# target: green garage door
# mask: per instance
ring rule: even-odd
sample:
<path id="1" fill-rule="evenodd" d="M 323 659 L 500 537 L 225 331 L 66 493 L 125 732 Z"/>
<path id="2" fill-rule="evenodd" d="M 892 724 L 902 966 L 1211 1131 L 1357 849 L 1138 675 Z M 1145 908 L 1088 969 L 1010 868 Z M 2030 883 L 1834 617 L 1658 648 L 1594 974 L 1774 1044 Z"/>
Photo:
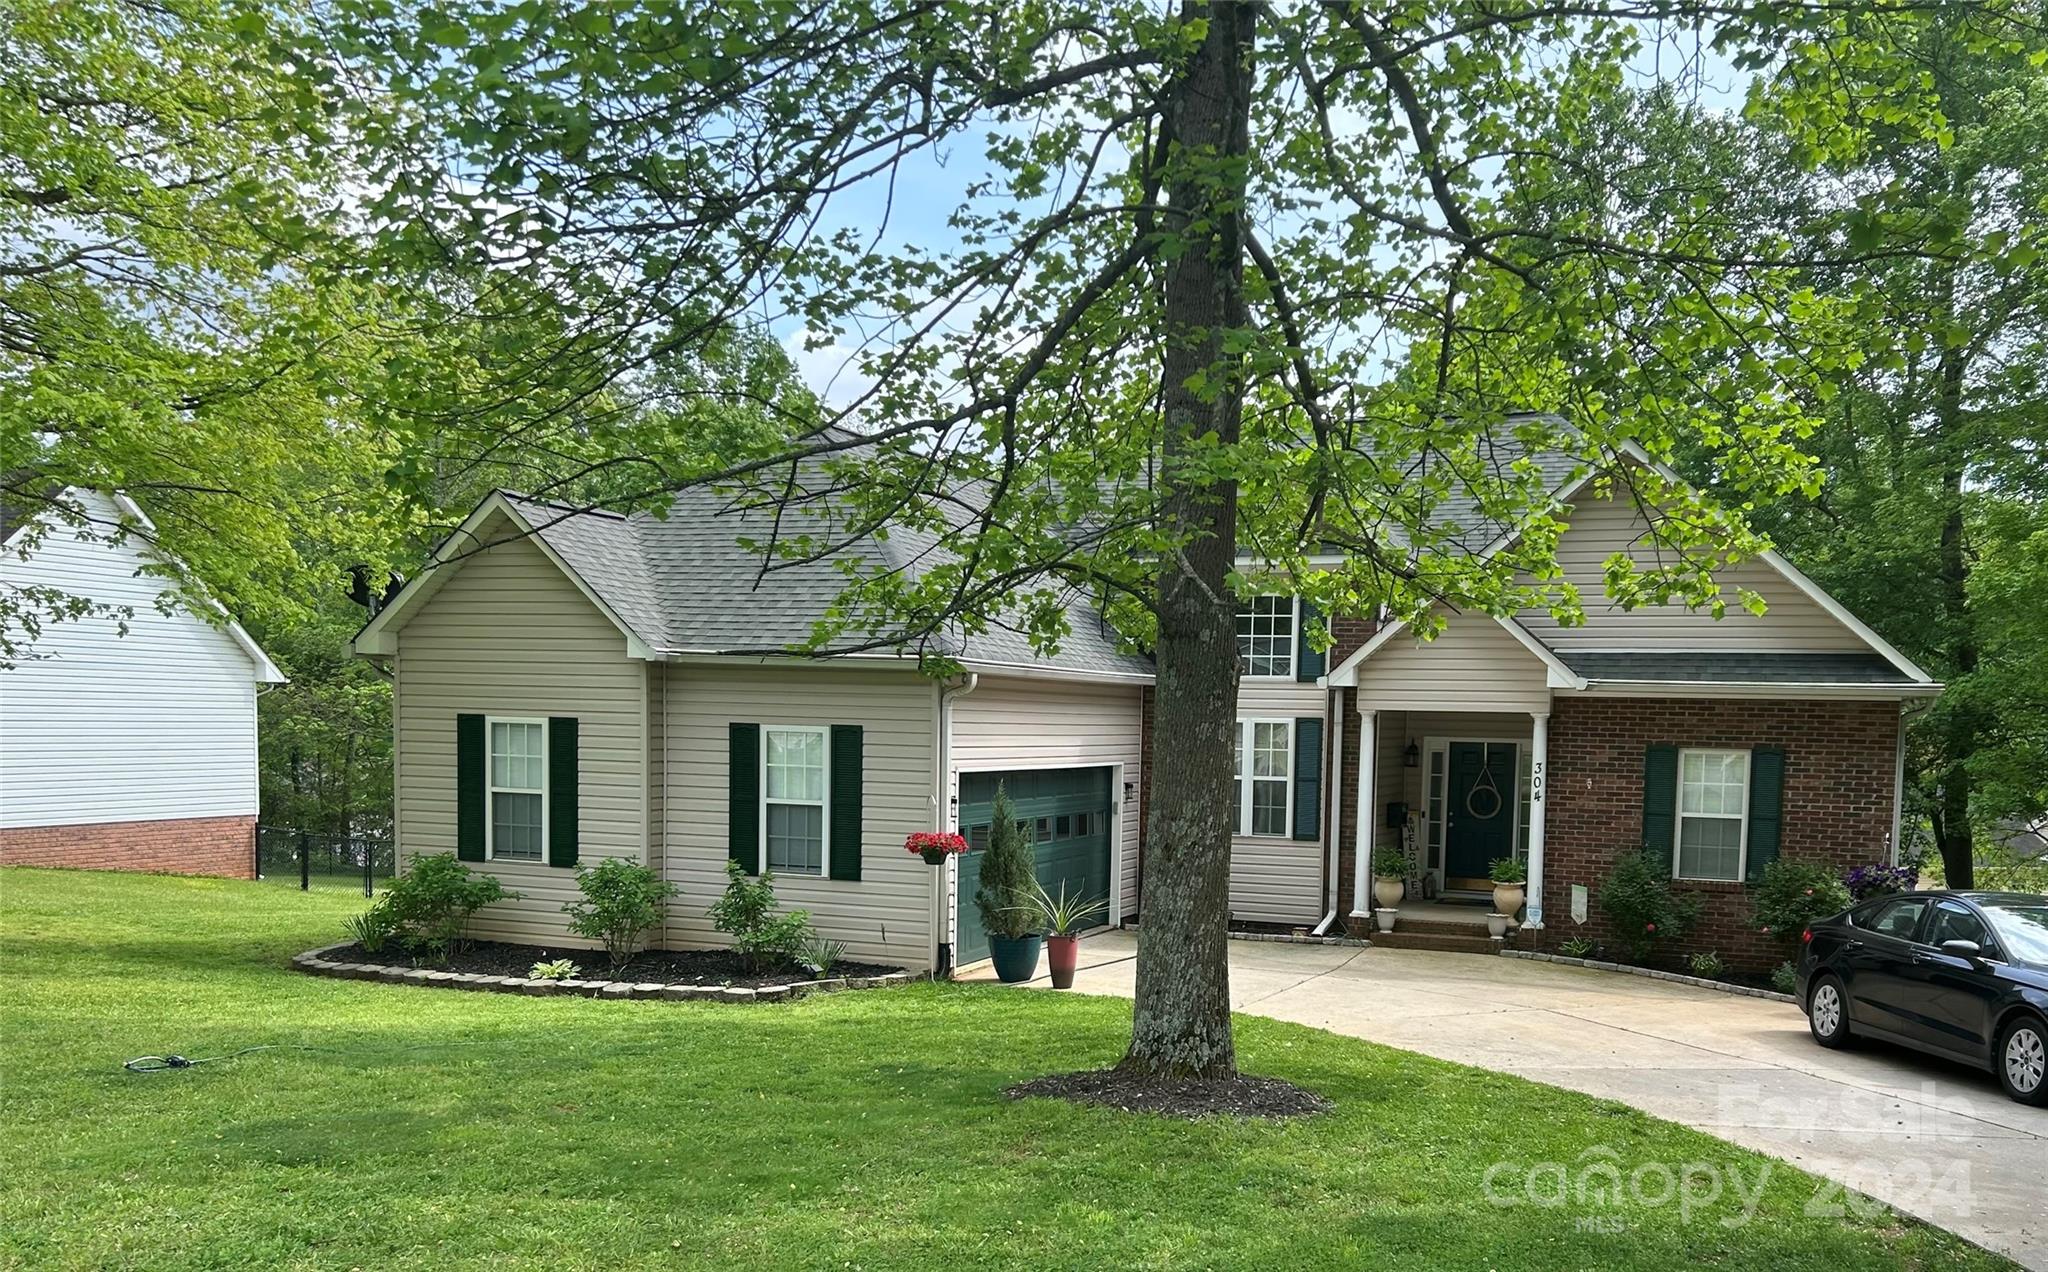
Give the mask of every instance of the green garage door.
<path id="1" fill-rule="evenodd" d="M 954 961 L 963 965 L 989 957 L 989 945 L 974 898 L 978 885 L 982 855 L 987 845 L 997 783 L 1003 784 L 1034 846 L 1038 880 L 1056 897 L 1063 881 L 1069 896 L 1081 895 L 1092 901 L 1109 895 L 1111 887 L 1111 769 L 1104 767 L 960 774 L 960 825 L 971 847 L 959 864 L 959 939 Z M 1106 913 L 1089 921 L 1091 927 L 1108 921 Z"/>

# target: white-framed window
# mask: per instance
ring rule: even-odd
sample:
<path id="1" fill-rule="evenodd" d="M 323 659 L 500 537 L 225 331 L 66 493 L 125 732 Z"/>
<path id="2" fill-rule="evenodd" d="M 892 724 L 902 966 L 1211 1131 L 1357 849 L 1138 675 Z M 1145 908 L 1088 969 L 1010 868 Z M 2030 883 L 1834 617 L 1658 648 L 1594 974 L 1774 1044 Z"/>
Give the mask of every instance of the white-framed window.
<path id="1" fill-rule="evenodd" d="M 826 727 L 765 725 L 763 729 L 762 827 L 764 868 L 781 873 L 824 875 L 826 862 L 828 769 Z"/>
<path id="2" fill-rule="evenodd" d="M 1235 767 L 1238 816 L 1236 831 L 1237 835 L 1284 837 L 1291 833 L 1293 721 L 1245 719 L 1238 722 Z"/>
<path id="3" fill-rule="evenodd" d="M 1699 880 L 1738 881 L 1744 879 L 1750 754 L 1742 750 L 1683 749 L 1679 758 L 1679 796 L 1674 862 L 1674 877 Z"/>
<path id="4" fill-rule="evenodd" d="M 1297 600 L 1292 596 L 1263 595 L 1252 598 L 1238 610 L 1237 623 L 1241 675 L 1248 677 L 1283 678 L 1294 676 L 1295 637 L 1297 625 Z"/>
<path id="5" fill-rule="evenodd" d="M 488 809 L 485 846 L 487 860 L 545 861 L 547 838 L 546 720 L 539 719 L 487 717 L 486 726 L 488 745 Z"/>

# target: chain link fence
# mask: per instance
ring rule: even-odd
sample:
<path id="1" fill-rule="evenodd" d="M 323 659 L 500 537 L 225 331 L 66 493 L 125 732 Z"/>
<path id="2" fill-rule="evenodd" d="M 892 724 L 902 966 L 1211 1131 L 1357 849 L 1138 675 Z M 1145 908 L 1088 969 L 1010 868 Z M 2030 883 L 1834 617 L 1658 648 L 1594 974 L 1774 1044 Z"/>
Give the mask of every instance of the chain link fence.
<path id="1" fill-rule="evenodd" d="M 349 836 L 261 824 L 257 825 L 255 870 L 258 880 L 287 884 L 304 889 L 320 886 L 357 886 L 365 896 L 374 895 L 377 880 L 390 878 L 395 872 L 395 845 L 387 839 L 367 836 Z"/>

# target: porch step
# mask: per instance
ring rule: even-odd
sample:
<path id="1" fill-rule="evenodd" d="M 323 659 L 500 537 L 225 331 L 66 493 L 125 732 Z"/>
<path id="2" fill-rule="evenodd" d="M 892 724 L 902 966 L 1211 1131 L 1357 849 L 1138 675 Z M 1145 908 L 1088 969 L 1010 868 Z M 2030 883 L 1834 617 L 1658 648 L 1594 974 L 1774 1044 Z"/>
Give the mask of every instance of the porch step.
<path id="1" fill-rule="evenodd" d="M 1395 934 L 1410 932 L 1418 934 L 1459 937 L 1477 936 L 1481 938 L 1489 937 L 1483 917 L 1469 922 L 1453 919 L 1402 919 L 1396 922 Z"/>
<path id="2" fill-rule="evenodd" d="M 1405 925 L 1399 925 L 1393 932 L 1373 932 L 1370 938 L 1372 945 L 1379 948 L 1421 950 L 1491 955 L 1497 953 L 1501 947 L 1482 932 L 1479 936 L 1451 935 L 1422 931 L 1409 931 Z"/>

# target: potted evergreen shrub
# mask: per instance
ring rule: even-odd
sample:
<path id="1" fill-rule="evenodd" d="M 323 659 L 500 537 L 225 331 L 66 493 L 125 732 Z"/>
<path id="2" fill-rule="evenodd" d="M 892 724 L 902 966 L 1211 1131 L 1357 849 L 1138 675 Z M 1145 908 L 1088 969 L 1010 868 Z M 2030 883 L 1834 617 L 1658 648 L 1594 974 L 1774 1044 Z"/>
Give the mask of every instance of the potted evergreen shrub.
<path id="1" fill-rule="evenodd" d="M 1376 849 L 1372 856 L 1374 879 L 1373 888 L 1377 909 L 1390 909 L 1397 907 L 1405 896 L 1406 857 L 1397 845 L 1387 844 Z"/>
<path id="2" fill-rule="evenodd" d="M 1527 868 L 1524 862 L 1510 856 L 1493 860 L 1490 864 L 1489 875 L 1494 884 L 1493 893 L 1494 910 L 1507 918 L 1510 927 L 1515 926 L 1516 917 L 1526 899 Z"/>
<path id="3" fill-rule="evenodd" d="M 1017 819 L 1016 811 L 1004 788 L 999 785 L 994 799 L 989 844 L 982 857 L 979 881 L 974 899 L 990 942 L 993 965 L 1000 981 L 1021 984 L 1034 976 L 1042 942 L 1039 911 L 1032 900 L 1036 882 L 1034 847 Z"/>
<path id="4" fill-rule="evenodd" d="M 1106 911 L 1109 904 L 1107 896 L 1091 902 L 1080 896 L 1070 898 L 1063 879 L 1057 896 L 1050 895 L 1034 878 L 1032 896 L 1034 906 L 1047 929 L 1046 942 L 1051 985 L 1056 989 L 1070 989 L 1075 978 L 1078 956 L 1078 934 L 1091 918 Z"/>

